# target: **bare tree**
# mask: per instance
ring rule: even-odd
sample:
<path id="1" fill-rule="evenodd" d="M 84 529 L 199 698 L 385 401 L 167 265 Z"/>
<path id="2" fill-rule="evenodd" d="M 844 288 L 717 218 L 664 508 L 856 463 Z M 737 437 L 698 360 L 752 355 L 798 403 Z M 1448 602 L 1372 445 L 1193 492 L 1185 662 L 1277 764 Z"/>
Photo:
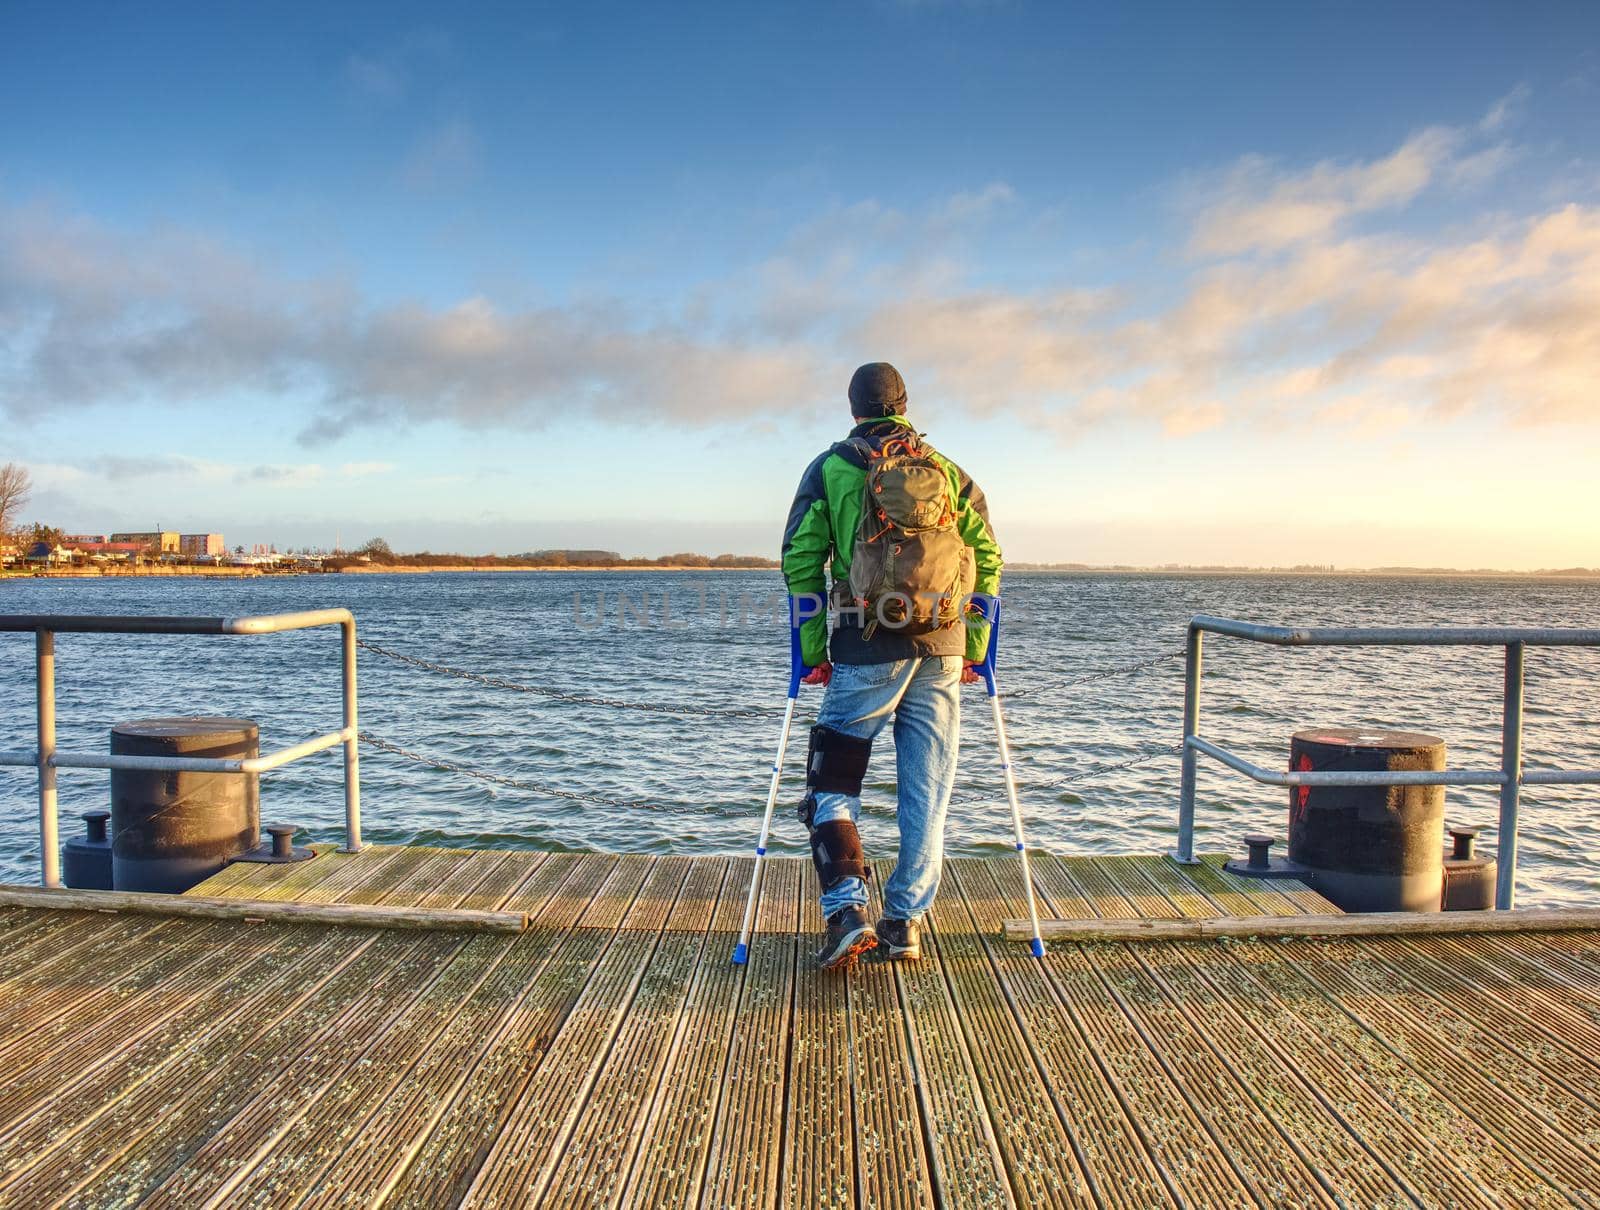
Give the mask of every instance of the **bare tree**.
<path id="1" fill-rule="evenodd" d="M 0 470 L 0 536 L 9 533 L 15 523 L 17 514 L 26 504 L 31 495 L 32 488 L 31 477 L 25 466 L 9 461 Z"/>

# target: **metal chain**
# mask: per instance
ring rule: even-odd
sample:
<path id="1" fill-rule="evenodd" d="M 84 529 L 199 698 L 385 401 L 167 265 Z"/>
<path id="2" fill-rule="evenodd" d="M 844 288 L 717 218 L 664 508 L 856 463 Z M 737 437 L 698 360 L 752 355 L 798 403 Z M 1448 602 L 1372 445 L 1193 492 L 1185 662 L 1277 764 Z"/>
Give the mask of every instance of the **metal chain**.
<path id="1" fill-rule="evenodd" d="M 1025 789 L 1031 793 L 1051 790 L 1121 772 L 1150 762 L 1164 756 L 1181 754 L 1184 748 L 1182 743 L 1149 750 L 1127 761 L 1092 767 L 1047 782 L 1033 783 L 1019 789 Z M 958 796 L 950 799 L 950 805 L 957 805 L 991 801 L 1000 796 L 995 793 Z"/>
<path id="2" fill-rule="evenodd" d="M 666 803 L 654 800 L 620 799 L 594 793 L 564 790 L 539 783 L 489 772 L 442 758 L 417 752 L 363 731 L 357 734 L 363 743 L 420 764 L 499 785 L 564 800 L 666 813 L 695 813 L 704 810 L 702 805 Z M 1120 772 L 1142 765 L 1163 756 L 1181 754 L 1184 745 L 1179 744 L 1153 749 L 1127 761 L 1088 768 L 1047 782 L 1026 786 L 1029 792 L 1046 791 Z M 994 801 L 1003 791 L 984 794 L 958 796 L 950 799 L 950 806 Z"/>
<path id="3" fill-rule="evenodd" d="M 704 807 L 685 804 L 668 804 L 647 800 L 620 799 L 593 793 L 564 790 L 534 782 L 489 772 L 438 757 L 420 753 L 363 731 L 358 733 L 360 741 L 373 747 L 426 766 L 541 795 L 570 801 L 670 813 L 688 813 L 701 811 Z"/>
<path id="4" fill-rule="evenodd" d="M 694 716 L 728 718 L 769 718 L 778 712 L 776 707 L 761 707 L 742 709 L 725 709 L 630 701 L 620 699 L 574 694 L 549 688 L 524 684 L 448 666 L 396 651 L 358 637 L 357 645 L 380 656 L 431 672 L 514 692 L 532 694 L 570 704 L 596 706 L 678 716 Z"/>
<path id="5" fill-rule="evenodd" d="M 685 717 L 750 718 L 771 718 L 780 711 L 777 707 L 727 709 L 631 701 L 621 699 L 575 694 L 540 686 L 529 685 L 454 667 L 390 649 L 359 637 L 356 645 L 382 657 L 420 669 L 509 691 L 531 694 L 570 704 L 595 706 Z M 1121 675 L 1132 674 L 1187 654 L 1181 649 L 1054 683 L 1049 688 L 1068 689 Z M 1001 693 L 1002 700 L 1011 701 L 1038 694 L 1045 686 Z"/>
<path id="6" fill-rule="evenodd" d="M 1119 665 L 1045 686 L 1038 686 L 1000 694 L 1003 699 L 1012 700 L 1031 696 L 1040 692 L 1045 688 L 1060 689 L 1077 687 L 1117 676 L 1130 674 L 1163 664 L 1173 659 L 1184 657 L 1187 653 L 1185 649 L 1179 649 L 1123 665 Z"/>

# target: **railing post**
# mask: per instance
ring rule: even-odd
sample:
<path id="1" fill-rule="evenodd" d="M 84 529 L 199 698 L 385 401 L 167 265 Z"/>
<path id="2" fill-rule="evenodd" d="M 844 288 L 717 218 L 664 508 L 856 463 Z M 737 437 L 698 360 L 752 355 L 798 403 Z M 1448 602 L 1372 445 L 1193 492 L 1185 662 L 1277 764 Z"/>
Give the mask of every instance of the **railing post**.
<path id="1" fill-rule="evenodd" d="M 360 802 L 358 717 L 357 704 L 357 651 L 354 619 L 341 622 L 342 652 L 343 701 L 346 826 L 346 842 L 341 851 L 353 853 L 362 849 Z"/>
<path id="2" fill-rule="evenodd" d="M 1197 752 L 1188 741 L 1199 733 L 1200 700 L 1203 644 L 1203 632 L 1192 625 L 1189 629 L 1185 655 L 1185 692 L 1183 726 L 1184 744 L 1182 759 L 1177 847 L 1169 855 L 1179 864 L 1195 864 L 1194 849 L 1195 807 Z"/>
<path id="3" fill-rule="evenodd" d="M 1515 888 L 1521 780 L 1523 769 L 1522 757 L 1525 647 L 1522 641 L 1506 644 L 1501 771 L 1505 778 L 1500 791 L 1496 904 L 1497 910 L 1511 910 L 1515 905 Z"/>
<path id="4" fill-rule="evenodd" d="M 37 746 L 42 886 L 55 889 L 61 886 L 56 777 L 57 771 L 53 764 L 56 747 L 55 680 L 54 633 L 45 629 L 36 631 Z"/>

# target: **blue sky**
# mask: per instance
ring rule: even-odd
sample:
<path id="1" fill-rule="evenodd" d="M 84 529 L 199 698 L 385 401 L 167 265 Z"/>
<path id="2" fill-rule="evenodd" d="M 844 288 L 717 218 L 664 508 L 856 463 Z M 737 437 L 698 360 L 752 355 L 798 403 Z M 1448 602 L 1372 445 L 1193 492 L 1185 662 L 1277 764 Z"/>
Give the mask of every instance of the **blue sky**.
<path id="1" fill-rule="evenodd" d="M 29 464 L 38 487 L 31 512 L 73 529 L 222 528 L 231 541 L 324 545 L 382 534 L 397 546 L 509 551 L 561 545 L 770 553 L 799 469 L 847 424 L 843 387 L 857 362 L 888 358 L 906 374 L 916 420 L 985 486 L 1012 558 L 1105 561 L 1555 566 L 1599 563 L 1592 470 L 1600 453 L 1600 12 L 1591 5 L 1089 5 L 884 2 L 846 5 L 8 5 L 0 16 L 0 456 Z"/>

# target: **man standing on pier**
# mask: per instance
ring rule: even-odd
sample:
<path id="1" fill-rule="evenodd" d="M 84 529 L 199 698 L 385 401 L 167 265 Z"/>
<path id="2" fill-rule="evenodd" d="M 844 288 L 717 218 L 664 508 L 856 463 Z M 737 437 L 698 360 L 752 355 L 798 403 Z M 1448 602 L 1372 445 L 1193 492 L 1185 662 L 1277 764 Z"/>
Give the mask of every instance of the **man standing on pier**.
<path id="1" fill-rule="evenodd" d="M 782 564 L 789 593 L 800 601 L 802 661 L 814 669 L 805 682 L 828 686 L 807 750 L 807 794 L 798 811 L 809 832 L 827 933 L 817 959 L 824 968 L 849 967 L 861 953 L 878 946 L 893 961 L 920 958 L 919 921 L 933 901 L 940 882 L 945 817 L 955 775 L 959 732 L 959 686 L 985 654 L 989 626 L 971 608 L 971 594 L 998 594 L 1002 560 L 981 490 L 960 468 L 925 443 L 906 417 L 907 394 L 903 378 L 891 364 L 873 362 L 856 370 L 848 392 L 854 428 L 813 461 L 802 478 L 785 530 Z M 868 921 L 866 880 L 870 875 L 858 833 L 861 789 L 873 740 L 892 719 L 897 761 L 899 848 L 895 869 L 883 889 L 884 916 L 874 926 Z M 836 619 L 830 642 L 827 604 L 831 601 Z"/>

